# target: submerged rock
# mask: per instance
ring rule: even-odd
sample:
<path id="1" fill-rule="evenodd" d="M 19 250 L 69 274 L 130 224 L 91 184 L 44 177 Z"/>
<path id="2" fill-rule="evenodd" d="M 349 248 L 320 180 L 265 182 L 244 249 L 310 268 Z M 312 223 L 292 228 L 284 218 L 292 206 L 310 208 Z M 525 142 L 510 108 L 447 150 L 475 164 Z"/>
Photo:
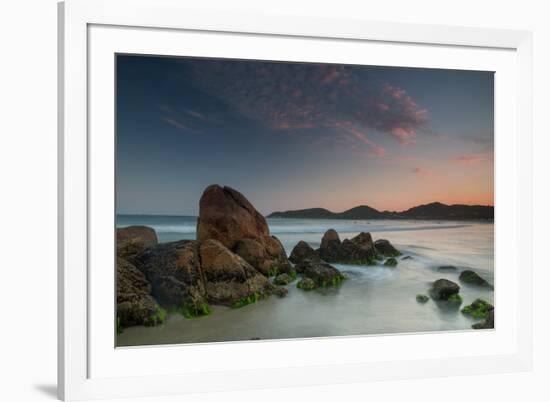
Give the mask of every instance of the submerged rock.
<path id="1" fill-rule="evenodd" d="M 491 311 L 494 310 L 494 306 L 488 302 L 480 298 L 479 298 L 470 304 L 471 305 L 466 306 L 462 309 L 462 313 L 477 319 L 487 319 Z"/>
<path id="2" fill-rule="evenodd" d="M 277 275 L 274 279 L 273 283 L 280 286 L 287 285 L 296 279 L 295 272 L 294 275 L 293 275 L 285 273 Z"/>
<path id="3" fill-rule="evenodd" d="M 429 301 L 429 297 L 426 295 L 422 294 L 418 294 L 417 296 L 416 294 L 416 301 L 423 304 Z"/>
<path id="4" fill-rule="evenodd" d="M 285 297 L 288 293 L 288 289 L 283 287 L 278 286 L 273 290 L 273 294 L 279 297 L 280 298 Z"/>
<path id="5" fill-rule="evenodd" d="M 313 249 L 309 244 L 304 241 L 299 241 L 293 249 L 290 255 L 289 260 L 294 263 L 297 264 L 305 260 L 309 260 L 314 261 L 321 259 L 318 252 Z"/>
<path id="6" fill-rule="evenodd" d="M 329 287 L 338 285 L 346 278 L 338 269 L 323 261 L 315 261 L 305 260 L 295 266 L 297 272 L 310 279 L 315 283 L 316 287 Z"/>
<path id="7" fill-rule="evenodd" d="M 473 285 L 490 288 L 492 289 L 493 287 L 492 285 L 480 276 L 475 272 L 471 270 L 464 270 L 466 271 L 462 271 L 459 277 L 460 281 L 461 281 L 468 284 Z"/>
<path id="8" fill-rule="evenodd" d="M 297 288 L 307 291 L 309 291 L 314 289 L 317 287 L 315 283 L 311 278 L 305 277 L 304 276 L 297 284 Z"/>
<path id="9" fill-rule="evenodd" d="M 118 228 L 116 238 L 117 256 L 121 258 L 126 258 L 131 257 L 143 252 L 146 249 L 154 246 L 158 244 L 157 236 L 155 230 L 146 226 L 131 226 L 123 228 Z"/>
<path id="10" fill-rule="evenodd" d="M 444 266 L 439 266 L 437 269 L 437 271 L 442 272 L 453 272 L 457 271 L 457 267 L 450 265 L 446 265 Z"/>
<path id="11" fill-rule="evenodd" d="M 413 257 L 409 255 L 405 255 L 407 256 L 403 256 L 402 259 L 403 260 L 408 260 L 413 259 Z"/>
<path id="12" fill-rule="evenodd" d="M 151 286 L 143 274 L 131 263 L 121 258 L 117 258 L 117 279 L 116 283 L 117 291 L 117 322 L 119 326 L 123 328 L 135 325 L 144 325 L 148 326 L 160 324 L 165 320 L 166 313 L 157 303 L 151 295 Z"/>
<path id="13" fill-rule="evenodd" d="M 398 261 L 395 258 L 391 257 L 392 258 L 388 258 L 384 263 L 384 266 L 394 267 L 398 265 Z"/>
<path id="14" fill-rule="evenodd" d="M 445 279 L 439 279 L 434 282 L 430 291 L 430 295 L 434 300 L 441 301 L 447 301 L 449 300 L 453 301 L 457 298 L 452 296 L 459 294 L 460 286 L 453 282 L 449 280 Z"/>
<path id="15" fill-rule="evenodd" d="M 385 257 L 395 257 L 400 255 L 401 254 L 388 240 L 384 239 L 379 239 L 374 242 L 374 246 L 376 250 L 377 253 Z"/>
<path id="16" fill-rule="evenodd" d="M 472 325 L 473 330 L 474 329 L 493 329 L 494 327 L 494 309 L 490 310 L 486 319 L 485 320 L 478 323 Z"/>

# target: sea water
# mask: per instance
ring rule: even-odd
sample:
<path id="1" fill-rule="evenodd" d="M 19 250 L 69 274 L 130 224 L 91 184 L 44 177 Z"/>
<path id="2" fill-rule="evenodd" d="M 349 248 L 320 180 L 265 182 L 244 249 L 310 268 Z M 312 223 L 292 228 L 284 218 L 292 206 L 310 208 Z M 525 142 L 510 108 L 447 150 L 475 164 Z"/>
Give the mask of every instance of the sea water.
<path id="1" fill-rule="evenodd" d="M 318 248 L 324 232 L 332 227 L 338 232 L 341 239 L 350 238 L 363 231 L 372 233 L 373 239 L 387 239 L 403 253 L 396 268 L 332 264 L 349 276 L 339 287 L 306 292 L 296 288 L 296 281 L 287 286 L 289 292 L 285 298 L 272 297 L 236 310 L 221 306 L 212 306 L 212 315 L 189 320 L 178 314 L 169 314 L 165 324 L 155 327 L 138 326 L 127 328 L 117 338 L 117 346 L 188 343 L 314 337 L 464 330 L 470 330 L 475 320 L 465 316 L 458 310 L 438 306 L 432 299 L 423 305 L 415 301 L 416 294 L 427 294 L 432 282 L 441 278 L 452 280 L 461 286 L 460 293 L 464 301 L 462 307 L 479 297 L 493 303 L 494 297 L 493 290 L 460 283 L 458 276 L 463 269 L 472 269 L 492 284 L 494 280 L 493 251 L 494 227 L 492 223 L 446 221 L 393 220 L 325 220 L 303 219 L 267 219 L 271 233 L 279 238 L 288 255 L 300 240 L 306 241 L 314 248 Z M 169 216 L 118 215 L 117 226 L 146 225 L 155 229 L 160 243 L 186 239 L 195 239 L 196 217 Z M 454 272 L 438 272 L 437 267 L 450 264 L 459 268 Z"/>

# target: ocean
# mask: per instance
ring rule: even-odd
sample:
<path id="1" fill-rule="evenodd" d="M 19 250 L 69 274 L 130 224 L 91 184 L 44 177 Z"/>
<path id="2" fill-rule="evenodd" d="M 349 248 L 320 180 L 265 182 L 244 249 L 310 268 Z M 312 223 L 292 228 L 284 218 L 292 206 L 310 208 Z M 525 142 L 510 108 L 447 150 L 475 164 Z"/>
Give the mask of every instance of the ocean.
<path id="1" fill-rule="evenodd" d="M 424 304 L 416 303 L 416 294 L 427 294 L 431 283 L 442 277 L 460 284 L 464 307 L 480 296 L 493 304 L 494 290 L 461 284 L 457 278 L 462 269 L 472 269 L 494 285 L 494 224 L 490 223 L 447 221 L 391 220 L 355 220 L 267 219 L 271 233 L 279 238 L 288 255 L 300 240 L 306 241 L 314 248 L 318 248 L 325 231 L 332 228 L 339 233 L 341 240 L 352 237 L 363 231 L 371 233 L 374 240 L 387 239 L 403 254 L 396 268 L 331 264 L 347 274 L 348 278 L 340 287 L 307 292 L 296 288 L 296 282 L 287 286 L 290 293 L 284 298 L 271 297 L 240 309 L 233 309 L 221 306 L 212 306 L 212 315 L 189 320 L 178 314 L 170 314 L 163 325 L 155 327 L 130 327 L 117 337 L 117 346 L 192 343 L 249 340 L 253 338 L 271 339 L 428 332 L 441 331 L 470 330 L 475 321 L 454 309 L 443 309 L 431 300 Z M 186 239 L 195 239 L 196 217 L 180 216 L 118 215 L 117 226 L 146 225 L 155 229 L 160 243 Z M 437 266 L 454 265 L 459 269 L 455 272 L 437 272 Z M 410 255 L 412 259 L 401 259 Z"/>

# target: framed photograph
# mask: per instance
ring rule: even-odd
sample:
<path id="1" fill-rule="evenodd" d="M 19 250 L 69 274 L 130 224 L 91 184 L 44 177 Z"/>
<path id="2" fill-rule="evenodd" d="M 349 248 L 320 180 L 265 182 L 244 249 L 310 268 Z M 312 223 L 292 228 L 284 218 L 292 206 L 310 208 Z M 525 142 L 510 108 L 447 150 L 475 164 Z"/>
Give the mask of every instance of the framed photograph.
<path id="1" fill-rule="evenodd" d="M 155 396 L 185 393 L 528 370 L 531 366 L 531 34 L 527 32 L 345 20 L 325 20 L 293 16 L 231 14 L 192 9 L 175 0 L 72 0 L 59 4 L 59 397 L 65 400 Z"/>

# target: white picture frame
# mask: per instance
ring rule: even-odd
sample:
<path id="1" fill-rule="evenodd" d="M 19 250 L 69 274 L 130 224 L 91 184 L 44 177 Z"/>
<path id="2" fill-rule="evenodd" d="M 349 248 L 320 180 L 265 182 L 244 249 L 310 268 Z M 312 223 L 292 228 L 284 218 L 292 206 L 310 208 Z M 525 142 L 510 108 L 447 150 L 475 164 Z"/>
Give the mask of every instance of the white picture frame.
<path id="1" fill-rule="evenodd" d="M 531 123 L 531 32 L 375 22 L 356 20 L 327 20 L 297 16 L 228 14 L 190 8 L 184 2 L 175 0 L 69 0 L 59 4 L 59 232 L 58 390 L 60 398 L 66 400 L 156 396 L 185 393 L 356 382 L 360 381 L 506 372 L 530 369 L 532 360 L 531 321 L 532 218 Z M 102 204 L 101 199 L 111 199 L 108 188 L 97 190 L 93 181 L 102 176 L 108 184 L 114 182 L 113 167 L 108 163 L 95 163 L 106 159 L 96 149 L 107 149 L 114 124 L 112 118 L 113 79 L 108 67 L 113 54 L 122 51 L 150 54 L 185 54 L 189 49 L 179 49 L 187 34 L 206 46 L 205 34 L 227 42 L 223 49 L 209 48 L 218 55 L 258 58 L 274 55 L 277 41 L 286 41 L 285 52 L 300 48 L 301 41 L 308 41 L 314 49 L 317 42 L 334 50 L 328 57 L 316 49 L 303 56 L 281 53 L 277 57 L 305 58 L 322 61 L 331 56 L 341 61 L 352 52 L 337 52 L 344 46 L 369 46 L 376 49 L 384 63 L 402 65 L 496 69 L 499 85 L 495 86 L 496 118 L 495 122 L 496 186 L 495 210 L 497 294 L 499 308 L 496 329 L 488 332 L 349 337 L 252 343 L 236 342 L 225 345 L 187 345 L 116 350 L 107 340 L 113 332 L 112 320 L 101 321 L 102 312 L 113 302 L 99 303 L 95 292 L 112 292 L 112 284 L 99 281 L 94 264 L 102 258 L 94 247 L 102 237 L 101 227 L 110 227 L 113 211 L 110 203 Z M 180 362 L 200 360 L 204 364 L 194 371 Z M 156 367 L 162 362 L 163 371 L 143 371 L 138 362 Z M 420 52 L 427 56 L 421 60 L 405 60 Z M 429 57 L 431 52 L 439 52 L 439 64 Z M 319 358 L 318 350 L 336 351 Z M 232 41 L 247 41 L 245 45 L 231 47 Z M 392 349 L 397 355 L 384 357 L 383 352 Z M 499 253 L 507 253 L 509 260 L 499 259 Z M 265 357 L 263 363 L 253 359 L 260 354 Z M 383 51 L 392 46 L 400 52 Z M 448 344 L 456 345 L 456 349 L 448 350 Z M 108 248 L 103 254 L 115 255 Z M 188 358 L 183 360 L 175 357 L 179 354 Z"/>

